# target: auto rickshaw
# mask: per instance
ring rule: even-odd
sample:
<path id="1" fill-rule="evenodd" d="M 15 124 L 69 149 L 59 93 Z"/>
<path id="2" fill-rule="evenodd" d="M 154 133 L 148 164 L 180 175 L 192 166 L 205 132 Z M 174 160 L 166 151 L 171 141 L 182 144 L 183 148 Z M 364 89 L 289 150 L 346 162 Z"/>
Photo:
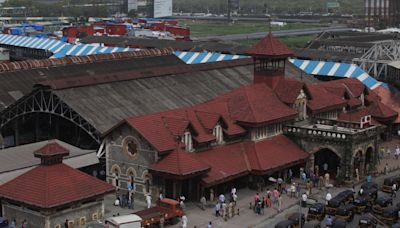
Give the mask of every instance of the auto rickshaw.
<path id="1" fill-rule="evenodd" d="M 311 205 L 308 211 L 307 217 L 307 221 L 315 220 L 322 221 L 324 219 L 325 215 L 325 205 L 321 203 L 317 203 L 312 205 Z"/>
<path id="2" fill-rule="evenodd" d="M 389 196 L 380 196 L 382 197 L 378 197 L 374 206 L 372 207 L 372 211 L 376 214 L 381 215 L 384 209 L 393 204 L 392 202 L 392 198 Z"/>
<path id="3" fill-rule="evenodd" d="M 360 214 L 363 213 L 370 204 L 368 200 L 367 201 L 366 197 L 362 196 L 358 196 L 353 202 L 353 204 L 355 207 L 355 212 Z"/>
<path id="4" fill-rule="evenodd" d="M 291 220 L 286 220 L 282 221 L 276 224 L 275 227 L 276 228 L 294 228 L 294 222 Z"/>
<path id="5" fill-rule="evenodd" d="M 328 204 L 325 209 L 326 209 L 326 214 L 333 215 L 337 214 L 336 213 L 337 208 L 340 206 L 345 204 L 346 200 L 343 196 L 338 196 L 340 195 L 336 196 L 329 201 Z"/>
<path id="6" fill-rule="evenodd" d="M 395 207 L 391 206 L 393 207 L 388 207 L 384 209 L 381 217 L 381 221 L 388 225 L 395 224 L 398 219 L 398 211 L 397 207 Z"/>
<path id="7" fill-rule="evenodd" d="M 346 190 L 341 192 L 336 196 L 340 196 L 344 198 L 345 199 L 345 203 L 352 203 L 354 199 L 354 192 L 351 190 Z"/>
<path id="8" fill-rule="evenodd" d="M 364 190 L 372 188 L 378 189 L 378 184 L 374 182 L 368 182 L 363 184 L 362 183 L 361 188 L 363 188 Z"/>
<path id="9" fill-rule="evenodd" d="M 359 228 L 376 228 L 378 223 L 377 221 L 372 215 L 368 214 L 365 214 L 361 216 L 359 222 Z"/>
<path id="10" fill-rule="evenodd" d="M 346 228 L 347 223 L 345 222 L 347 221 L 340 220 L 338 219 L 334 221 L 332 226 L 330 227 L 333 228 Z"/>
<path id="11" fill-rule="evenodd" d="M 370 189 L 365 189 L 362 196 L 367 198 L 368 201 L 372 204 L 374 203 L 377 198 L 378 194 L 378 189 L 376 188 L 368 188 Z"/>
<path id="12" fill-rule="evenodd" d="M 301 226 L 303 226 L 305 222 L 305 218 L 304 214 L 296 212 L 296 213 L 291 214 L 288 218 L 288 220 L 290 220 L 294 222 L 293 227 L 296 228 L 300 227 L 299 222 L 301 216 Z"/>
<path id="13" fill-rule="evenodd" d="M 400 176 L 394 176 L 396 177 L 391 177 L 385 178 L 383 183 L 382 190 L 384 192 L 390 193 L 392 192 L 392 188 L 393 184 L 395 184 L 397 185 L 397 189 L 396 190 L 400 189 L 399 188 L 400 180 Z"/>
<path id="14" fill-rule="evenodd" d="M 339 207 L 336 211 L 336 215 L 335 216 L 337 219 L 349 222 L 353 220 L 354 216 L 354 212 L 355 206 L 350 204 L 346 204 L 348 205 L 343 205 Z"/>
<path id="15" fill-rule="evenodd" d="M 305 223 L 304 226 L 301 227 L 305 228 L 321 228 L 321 222 L 317 220 L 313 220 L 315 221 L 310 221 Z"/>

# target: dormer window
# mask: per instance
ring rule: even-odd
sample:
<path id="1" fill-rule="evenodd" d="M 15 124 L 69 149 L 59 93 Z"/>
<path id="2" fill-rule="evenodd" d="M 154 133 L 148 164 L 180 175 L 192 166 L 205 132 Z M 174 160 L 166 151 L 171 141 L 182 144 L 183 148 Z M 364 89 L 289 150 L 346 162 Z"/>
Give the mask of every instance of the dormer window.
<path id="1" fill-rule="evenodd" d="M 216 141 L 219 145 L 220 144 L 224 143 L 223 135 L 223 131 L 222 127 L 219 123 L 214 127 L 213 132 L 214 137 L 215 135 Z"/>
<path id="2" fill-rule="evenodd" d="M 182 144 L 183 142 L 185 146 L 185 150 L 189 152 L 192 152 L 194 150 L 193 147 L 193 143 L 191 133 L 188 131 L 186 131 L 183 136 L 182 139 Z"/>

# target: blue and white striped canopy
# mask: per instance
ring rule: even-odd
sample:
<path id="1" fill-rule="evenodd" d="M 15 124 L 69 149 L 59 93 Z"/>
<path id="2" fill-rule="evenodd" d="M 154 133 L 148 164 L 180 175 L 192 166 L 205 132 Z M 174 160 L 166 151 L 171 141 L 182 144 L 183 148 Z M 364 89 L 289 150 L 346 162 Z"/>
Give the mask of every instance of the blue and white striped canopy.
<path id="1" fill-rule="evenodd" d="M 295 59 L 288 60 L 297 67 L 306 73 L 311 75 L 332 77 L 351 78 L 356 78 L 369 88 L 374 89 L 380 86 L 387 88 L 389 87 L 386 83 L 380 82 L 371 76 L 358 66 L 356 64 L 352 64 L 333 62 L 318 61 Z"/>
<path id="2" fill-rule="evenodd" d="M 177 51 L 176 50 L 175 55 L 187 64 L 194 64 L 207 63 L 221 61 L 238 59 L 249 58 L 248 56 L 238 55 L 233 55 L 216 53 L 204 52 L 185 52 Z"/>
<path id="3" fill-rule="evenodd" d="M 64 42 L 59 40 L 46 38 L 41 38 L 24 36 L 20 36 L 4 34 L 0 34 L 0 44 L 12 45 L 13 46 L 22 47 L 45 50 L 53 53 L 53 56 L 50 58 L 59 58 L 67 56 L 83 56 L 95 54 L 102 54 L 118 52 L 136 51 L 137 49 L 116 47 L 105 47 L 87 44 L 83 44 L 75 45 Z"/>

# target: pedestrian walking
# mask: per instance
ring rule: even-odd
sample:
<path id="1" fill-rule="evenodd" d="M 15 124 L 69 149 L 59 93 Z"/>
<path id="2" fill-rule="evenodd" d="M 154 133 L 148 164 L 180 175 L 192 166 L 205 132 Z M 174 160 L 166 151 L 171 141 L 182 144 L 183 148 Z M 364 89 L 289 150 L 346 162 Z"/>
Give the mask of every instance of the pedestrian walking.
<path id="1" fill-rule="evenodd" d="M 162 213 L 160 216 L 159 228 L 164 228 L 165 221 L 165 217 Z"/>
<path id="2" fill-rule="evenodd" d="M 217 217 L 221 216 L 220 215 L 221 206 L 220 203 L 217 203 L 215 206 L 215 216 Z"/>
<path id="3" fill-rule="evenodd" d="M 64 224 L 64 227 L 67 228 L 69 227 L 69 222 L 67 218 Z M 25 221 L 25 220 L 24 219 L 24 221 Z M 21 225 L 21 227 L 22 227 L 22 226 Z"/>
<path id="4" fill-rule="evenodd" d="M 210 202 L 214 202 L 214 191 L 211 187 L 210 192 Z"/>
<path id="5" fill-rule="evenodd" d="M 206 204 L 206 199 L 204 195 L 203 197 L 201 197 L 200 201 L 202 211 L 203 210 L 205 210 Z"/>
<path id="6" fill-rule="evenodd" d="M 281 212 L 282 208 L 282 197 L 283 196 L 279 195 L 278 200 L 278 212 Z"/>
<path id="7" fill-rule="evenodd" d="M 225 202 L 225 198 L 224 194 L 220 194 L 219 197 L 219 199 L 220 203 L 224 203 Z"/>
<path id="8" fill-rule="evenodd" d="M 10 228 L 16 228 L 17 225 L 16 222 L 15 218 L 14 218 L 11 223 L 9 227 Z"/>
<path id="9" fill-rule="evenodd" d="M 212 223 L 211 220 L 208 224 L 207 228 L 212 228 Z"/>
<path id="10" fill-rule="evenodd" d="M 265 199 L 265 203 L 267 207 L 271 208 L 272 206 L 272 202 L 270 196 L 271 195 L 267 195 L 267 198 Z"/>
<path id="11" fill-rule="evenodd" d="M 288 174 L 288 178 L 289 182 L 292 182 L 293 174 L 292 170 L 290 169 L 289 168 Z"/>
<path id="12" fill-rule="evenodd" d="M 328 228 L 332 227 L 333 223 L 333 220 L 331 216 L 329 214 L 326 220 L 326 227 Z"/>
<path id="13" fill-rule="evenodd" d="M 386 163 L 384 167 L 384 174 L 387 175 L 388 173 L 388 168 L 389 170 L 388 165 L 388 163 Z"/>
<path id="14" fill-rule="evenodd" d="M 292 183 L 291 187 L 290 188 L 290 198 L 291 198 L 295 197 L 296 189 L 295 183 Z"/>
<path id="15" fill-rule="evenodd" d="M 304 192 L 302 195 L 302 201 L 301 205 L 304 209 L 306 207 L 307 203 L 307 199 L 308 197 L 306 193 Z"/>
<path id="16" fill-rule="evenodd" d="M 148 193 L 146 196 L 146 198 L 147 208 L 151 208 L 152 202 L 152 198 L 150 194 Z"/>
<path id="17" fill-rule="evenodd" d="M 187 216 L 185 215 L 183 215 L 182 218 L 182 228 L 187 228 L 188 220 Z"/>
<path id="18" fill-rule="evenodd" d="M 299 183 L 297 183 L 296 188 L 296 198 L 299 198 L 300 196 L 300 192 L 301 188 Z"/>
<path id="19" fill-rule="evenodd" d="M 326 201 L 326 205 L 328 205 L 329 202 L 332 198 L 332 196 L 330 192 L 328 191 L 326 195 L 326 199 L 325 197 Z"/>
<path id="20" fill-rule="evenodd" d="M 323 164 L 324 174 L 328 172 L 328 164 L 326 162 Z"/>
<path id="21" fill-rule="evenodd" d="M 396 198 L 397 186 L 395 182 L 392 186 L 392 197 L 395 198 Z"/>

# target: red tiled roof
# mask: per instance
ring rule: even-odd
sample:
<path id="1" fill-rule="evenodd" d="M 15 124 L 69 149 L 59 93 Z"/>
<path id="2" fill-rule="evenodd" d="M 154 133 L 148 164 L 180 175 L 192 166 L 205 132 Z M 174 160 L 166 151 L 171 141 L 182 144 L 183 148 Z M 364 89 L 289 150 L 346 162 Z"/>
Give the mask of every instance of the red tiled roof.
<path id="1" fill-rule="evenodd" d="M 309 157 L 309 154 L 303 150 L 296 144 L 285 136 L 283 135 L 280 135 L 254 143 L 254 150 L 248 150 L 248 156 L 251 167 L 253 172 L 262 172 L 271 171 L 282 167 L 289 164 L 293 164 L 297 162 L 302 161 Z"/>
<path id="2" fill-rule="evenodd" d="M 289 57 L 294 55 L 294 53 L 286 44 L 282 43 L 279 39 L 274 37 L 270 31 L 267 36 L 262 39 L 245 53 L 249 54 L 247 55 L 256 56 L 278 57 Z"/>
<path id="3" fill-rule="evenodd" d="M 372 116 L 381 120 L 392 119 L 396 119 L 398 115 L 398 113 L 387 106 L 381 102 L 375 102 L 369 106 L 369 112 Z"/>
<path id="4" fill-rule="evenodd" d="M 337 89 L 337 94 L 340 94 L 343 89 L 346 91 L 348 89 L 352 96 L 358 98 L 366 89 L 366 87 L 362 82 L 355 78 L 343 78 L 345 79 L 341 79 L 329 81 L 321 83 L 317 83 L 320 85 L 324 87 L 325 88 L 331 88 L 327 90 L 329 90 L 332 92 Z"/>
<path id="5" fill-rule="evenodd" d="M 378 95 L 381 100 L 381 102 L 394 111 L 398 113 L 400 113 L 400 93 L 392 93 L 388 90 L 382 87 L 378 87 L 378 88 L 374 90 L 371 94 L 373 97 L 376 93 Z M 399 114 L 394 122 L 396 123 L 400 123 L 400 116 Z M 376 99 L 374 98 L 370 99 L 372 100 Z"/>
<path id="6" fill-rule="evenodd" d="M 34 154 L 36 156 L 53 156 L 57 155 L 61 156 L 65 156 L 69 155 L 69 150 L 63 147 L 57 143 L 55 142 L 50 142 L 41 148 L 35 151 Z"/>
<path id="7" fill-rule="evenodd" d="M 283 135 L 279 135 L 271 138 L 255 142 L 251 141 L 241 142 L 215 147 L 209 150 L 195 153 L 195 158 L 209 165 L 211 169 L 201 180 L 207 185 L 213 185 L 233 179 L 247 174 L 250 172 L 260 172 L 264 173 L 282 167 L 304 161 L 304 159 L 308 158 L 309 154 L 305 152 L 293 142 Z"/>
<path id="8" fill-rule="evenodd" d="M 362 104 L 361 100 L 360 100 L 356 98 L 353 97 L 349 99 L 347 103 L 349 107 L 353 108 L 356 107 L 361 106 Z"/>
<path id="9" fill-rule="evenodd" d="M 318 84 L 308 84 L 307 86 L 306 84 L 307 90 L 311 94 L 311 98 L 312 99 L 307 102 L 307 107 L 314 113 L 324 112 L 327 111 L 339 108 L 345 106 L 347 102 L 343 99 L 331 93 L 324 88 Z"/>
<path id="10" fill-rule="evenodd" d="M 46 166 L 42 165 L 35 168 L 0 186 L 0 197 L 16 201 L 41 208 L 51 208 L 82 200 L 112 192 L 116 189 L 113 186 L 109 184 L 68 166 L 64 164 L 60 163 L 59 164 L 49 165 Z"/>
<path id="11" fill-rule="evenodd" d="M 229 111 L 232 119 L 247 124 L 263 124 L 271 122 L 293 119 L 297 116 L 297 112 L 281 102 L 269 87 L 264 84 L 251 84 L 253 85 L 244 86 L 232 91 L 226 95 Z"/>
<path id="12" fill-rule="evenodd" d="M 183 151 L 179 145 L 175 150 L 167 155 L 159 161 L 157 163 L 153 164 L 149 167 L 150 170 L 158 172 L 180 176 L 198 175 L 210 169 L 210 167 L 197 159 L 194 158 L 193 154 Z"/>
<path id="13" fill-rule="evenodd" d="M 294 103 L 299 95 L 302 88 L 303 88 L 304 84 L 303 82 L 297 80 L 291 79 L 282 78 L 277 84 L 274 88 L 275 93 L 281 101 L 287 104 L 294 104 Z"/>
<path id="14" fill-rule="evenodd" d="M 207 185 L 212 185 L 223 182 L 248 174 L 250 167 L 247 158 L 243 142 L 238 142 L 240 143 L 228 144 L 216 147 L 206 151 L 200 152 L 195 153 L 195 158 L 210 166 L 212 168 L 203 176 L 202 181 Z"/>

